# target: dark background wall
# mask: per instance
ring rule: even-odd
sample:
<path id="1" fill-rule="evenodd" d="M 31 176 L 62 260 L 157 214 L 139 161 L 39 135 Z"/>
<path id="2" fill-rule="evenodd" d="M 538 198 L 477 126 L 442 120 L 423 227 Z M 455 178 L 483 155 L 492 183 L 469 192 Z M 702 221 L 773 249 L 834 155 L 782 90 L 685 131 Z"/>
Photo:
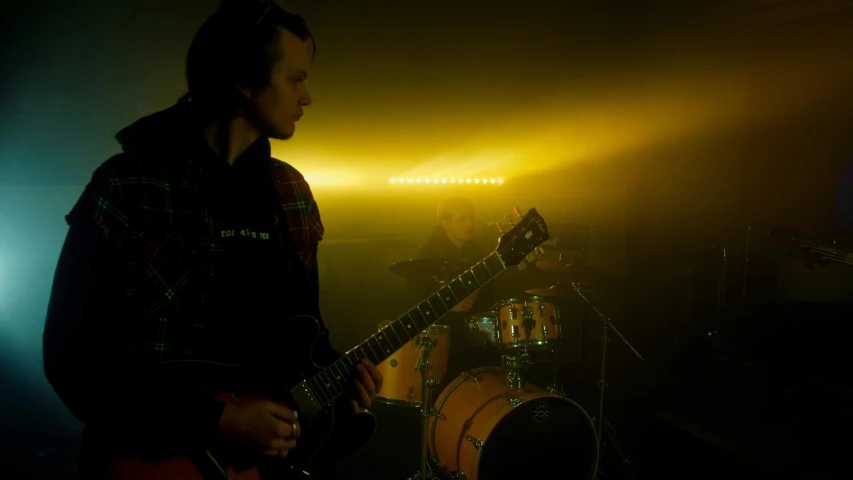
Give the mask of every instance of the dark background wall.
<path id="1" fill-rule="evenodd" d="M 842 164 L 853 156 L 853 73 L 848 46 L 853 44 L 853 18 L 843 2 L 808 2 L 813 10 L 799 10 L 782 1 L 751 10 L 719 2 L 619 2 L 565 6 L 561 22 L 544 24 L 534 5 L 515 17 L 497 6 L 462 12 L 432 6 L 431 17 L 415 6 L 369 4 L 336 8 L 304 2 L 299 9 L 315 27 L 326 63 L 317 67 L 315 128 L 303 120 L 304 136 L 274 147 L 279 157 L 312 174 L 311 147 L 342 159 L 322 164 L 324 171 L 374 172 L 379 181 L 358 186 L 314 185 L 328 233 L 320 252 L 322 307 L 336 346 L 345 350 L 369 334 L 379 320 L 393 318 L 404 310 L 403 280 L 388 273 L 391 264 L 411 257 L 429 234 L 438 201 L 451 194 L 464 194 L 477 205 L 478 239 L 486 245 L 496 242 L 497 230 L 484 224 L 500 220 L 514 208 L 537 208 L 551 225 L 582 224 L 589 228 L 589 262 L 611 276 L 588 294 L 655 366 L 672 362 L 711 325 L 721 250 L 726 248 L 728 308 L 747 310 L 776 303 L 779 283 L 815 283 L 838 268 L 810 271 L 787 264 L 765 232 L 777 224 L 832 236 L 831 221 Z M 4 73 L 0 138 L 0 392 L 0 460 L 9 461 L 41 455 L 73 454 L 81 427 L 63 408 L 42 376 L 40 338 L 53 269 L 65 232 L 64 217 L 95 167 L 117 149 L 110 135 L 137 117 L 165 107 L 182 93 L 181 67 L 184 47 L 215 1 L 177 8 L 167 2 L 68 5 L 48 2 L 39 10 L 23 4 L 4 5 L 4 64 L 15 66 Z M 386 178 L 426 168 L 407 151 L 447 142 L 469 133 L 480 141 L 534 138 L 539 142 L 528 159 L 496 163 L 491 171 L 507 171 L 507 184 L 492 188 L 389 188 Z M 765 335 L 766 320 L 729 321 L 750 359 Z M 575 360 L 597 361 L 599 327 L 588 314 Z M 643 368 L 618 343 L 611 350 L 615 370 Z M 428 42 L 436 22 L 449 17 L 447 40 Z M 422 47 L 418 62 L 403 63 L 409 41 Z M 513 285 L 518 289 L 549 286 L 545 276 Z M 849 272 L 840 270 L 828 286 L 850 281 Z M 749 228 L 749 271 L 743 274 Z M 416 28 L 420 43 L 401 33 Z M 446 115 L 429 102 L 450 95 L 441 102 Z M 354 8 L 365 18 L 351 22 Z M 340 157 L 349 147 L 359 155 Z"/>

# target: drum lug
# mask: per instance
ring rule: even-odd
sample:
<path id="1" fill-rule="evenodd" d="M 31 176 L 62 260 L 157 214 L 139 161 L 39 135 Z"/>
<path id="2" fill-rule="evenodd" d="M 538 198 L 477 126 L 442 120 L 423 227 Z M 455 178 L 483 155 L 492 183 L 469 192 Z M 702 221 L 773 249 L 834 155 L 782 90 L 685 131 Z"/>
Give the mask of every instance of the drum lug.
<path id="1" fill-rule="evenodd" d="M 545 387 L 547 391 L 553 394 L 555 394 L 564 399 L 568 399 L 568 397 L 566 393 L 561 389 L 563 388 L 558 388 L 552 385 L 552 386 Z"/>
<path id="2" fill-rule="evenodd" d="M 472 370 L 466 370 L 461 372 L 461 376 L 466 379 L 473 379 L 473 381 L 475 385 L 479 384 L 479 380 Z"/>
<path id="3" fill-rule="evenodd" d="M 466 440 L 470 441 L 474 446 L 476 450 L 481 452 L 483 450 L 484 446 L 484 442 L 480 441 L 475 438 L 470 436 L 471 435 L 466 435 Z"/>
<path id="4" fill-rule="evenodd" d="M 505 399 L 511 404 L 513 408 L 520 406 L 522 402 L 519 398 L 510 396 L 504 392 L 505 393 L 501 393 L 501 396 Z"/>

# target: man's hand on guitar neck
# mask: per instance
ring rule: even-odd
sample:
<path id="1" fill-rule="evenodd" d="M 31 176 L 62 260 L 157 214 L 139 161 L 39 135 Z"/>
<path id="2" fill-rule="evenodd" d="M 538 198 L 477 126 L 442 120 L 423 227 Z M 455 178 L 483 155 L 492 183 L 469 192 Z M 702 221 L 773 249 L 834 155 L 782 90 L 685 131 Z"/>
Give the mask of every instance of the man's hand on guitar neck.
<path id="1" fill-rule="evenodd" d="M 361 363 L 355 366 L 357 377 L 354 383 L 354 390 L 353 395 L 350 400 L 355 414 L 364 411 L 369 408 L 373 399 L 381 390 L 383 379 L 382 375 L 373 363 L 364 358 Z"/>
<path id="2" fill-rule="evenodd" d="M 293 410 L 284 405 L 264 397 L 247 395 L 239 398 L 229 399 L 220 418 L 218 433 L 221 438 L 244 444 L 249 444 L 260 448 L 263 455 L 271 457 L 287 457 L 289 451 L 295 447 L 300 433 L 299 425 Z"/>

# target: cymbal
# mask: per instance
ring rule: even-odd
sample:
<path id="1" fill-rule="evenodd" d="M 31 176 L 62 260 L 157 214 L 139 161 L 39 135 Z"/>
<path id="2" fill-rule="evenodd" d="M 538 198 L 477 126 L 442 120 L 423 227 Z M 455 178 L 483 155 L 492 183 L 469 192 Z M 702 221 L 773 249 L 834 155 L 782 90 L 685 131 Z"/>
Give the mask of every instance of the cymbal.
<path id="1" fill-rule="evenodd" d="M 575 290 L 570 286 L 566 286 L 557 284 L 547 288 L 535 288 L 526 290 L 525 292 L 531 295 L 546 297 L 570 297 L 576 294 Z"/>
<path id="2" fill-rule="evenodd" d="M 390 268 L 390 272 L 407 278 L 428 279 L 436 277 L 447 278 L 460 274 L 466 269 L 468 265 L 475 263 L 464 260 L 456 260 L 452 261 L 448 260 L 430 259 L 413 259 L 405 261 L 401 261 L 393 264 Z"/>
<path id="3" fill-rule="evenodd" d="M 572 263 L 568 263 L 559 261 L 549 260 L 540 260 L 535 263 L 535 266 L 542 271 L 551 272 L 558 272 L 566 269 L 572 266 Z"/>
<path id="4" fill-rule="evenodd" d="M 556 275 L 561 279 L 569 282 L 590 283 L 597 283 L 606 282 L 612 280 L 613 276 L 606 271 L 598 267 L 592 266 L 582 263 L 567 263 L 563 262 L 546 260 L 537 262 L 536 265 L 542 271 Z"/>

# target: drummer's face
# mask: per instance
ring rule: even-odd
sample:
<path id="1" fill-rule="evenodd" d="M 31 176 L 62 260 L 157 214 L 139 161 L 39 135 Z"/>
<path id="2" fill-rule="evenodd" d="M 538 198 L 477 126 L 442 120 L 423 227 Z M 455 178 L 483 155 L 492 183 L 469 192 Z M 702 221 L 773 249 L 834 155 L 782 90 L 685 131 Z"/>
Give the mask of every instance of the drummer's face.
<path id="1" fill-rule="evenodd" d="M 442 225 L 451 240 L 458 244 L 471 240 L 473 232 L 474 211 L 462 211 L 460 212 L 455 212 L 450 220 L 446 220 L 442 221 Z"/>

